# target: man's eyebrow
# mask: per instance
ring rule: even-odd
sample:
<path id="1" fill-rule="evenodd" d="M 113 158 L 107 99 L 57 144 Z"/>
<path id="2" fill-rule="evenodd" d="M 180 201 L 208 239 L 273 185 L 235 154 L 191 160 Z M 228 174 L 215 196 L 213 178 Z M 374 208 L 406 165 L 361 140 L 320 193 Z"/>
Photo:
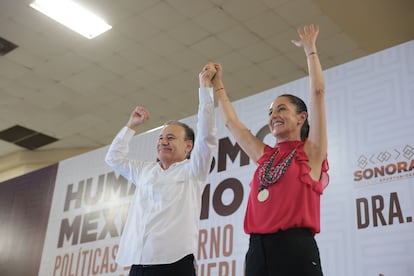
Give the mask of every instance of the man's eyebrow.
<path id="1" fill-rule="evenodd" d="M 159 137 L 166 136 L 170 136 L 175 137 L 177 136 L 171 133 L 166 133 L 165 135 L 161 134 L 160 133 Z"/>

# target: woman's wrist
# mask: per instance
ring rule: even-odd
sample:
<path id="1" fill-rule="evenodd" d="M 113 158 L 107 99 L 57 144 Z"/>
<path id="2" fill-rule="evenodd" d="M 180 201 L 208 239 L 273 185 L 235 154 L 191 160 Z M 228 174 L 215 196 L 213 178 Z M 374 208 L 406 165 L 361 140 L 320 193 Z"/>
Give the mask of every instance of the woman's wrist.
<path id="1" fill-rule="evenodd" d="M 306 58 L 307 57 L 317 56 L 318 54 L 318 52 L 315 46 L 311 46 L 313 47 L 310 47 L 306 49 L 304 49 L 305 51 Z"/>
<path id="2" fill-rule="evenodd" d="M 213 85 L 213 90 L 216 91 L 214 92 L 219 91 L 224 89 L 224 85 L 222 81 L 217 81 L 219 82 L 214 82 Z"/>
<path id="3" fill-rule="evenodd" d="M 310 52 L 306 54 L 308 56 L 306 57 L 316 56 L 319 54 L 315 51 L 311 51 L 313 52 Z"/>

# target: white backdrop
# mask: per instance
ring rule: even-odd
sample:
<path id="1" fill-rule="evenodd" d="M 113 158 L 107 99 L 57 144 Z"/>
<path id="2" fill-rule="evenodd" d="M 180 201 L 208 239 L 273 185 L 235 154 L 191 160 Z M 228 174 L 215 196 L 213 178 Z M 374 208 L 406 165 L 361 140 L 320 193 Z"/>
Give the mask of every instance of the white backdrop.
<path id="1" fill-rule="evenodd" d="M 414 276 L 414 226 L 412 217 L 414 213 L 414 41 L 403 44 L 325 71 L 329 146 L 328 151 L 330 182 L 322 197 L 321 212 L 321 233 L 316 236 L 320 250 L 323 269 L 326 276 L 377 276 L 381 273 L 385 276 Z M 134 187 L 109 169 L 103 161 L 107 147 L 58 163 L 59 167 L 39 275 L 127 275 L 128 269 L 117 266 L 114 260 L 127 209 Z M 202 217 L 200 224 L 198 259 L 198 276 L 222 275 L 243 276 L 244 255 L 247 249 L 248 237 L 243 231 L 243 220 L 248 191 L 248 185 L 254 168 L 234 146 L 234 141 L 217 116 L 219 145 L 215 155 L 215 165 L 203 195 Z M 300 96 L 308 103 L 308 79 L 304 78 L 238 101 L 234 105 L 242 121 L 256 134 L 267 124 L 267 108 L 273 99 L 283 93 L 290 93 Z M 155 160 L 155 145 L 158 129 L 134 137 L 131 147 L 131 156 L 149 160 Z M 194 127 L 197 119 L 193 116 L 182 120 Z M 263 138 L 268 144 L 274 145 L 274 139 L 268 135 Z"/>

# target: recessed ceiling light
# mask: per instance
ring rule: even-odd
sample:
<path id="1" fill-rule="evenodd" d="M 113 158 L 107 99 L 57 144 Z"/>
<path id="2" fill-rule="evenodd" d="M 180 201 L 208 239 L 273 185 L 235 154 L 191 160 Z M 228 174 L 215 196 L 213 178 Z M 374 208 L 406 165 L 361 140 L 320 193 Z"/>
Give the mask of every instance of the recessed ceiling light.
<path id="1" fill-rule="evenodd" d="M 113 27 L 108 25 L 105 21 L 79 5 L 69 0 L 37 0 L 30 5 L 31 7 L 46 15 L 67 27 L 89 39 L 91 39 L 107 31 Z"/>

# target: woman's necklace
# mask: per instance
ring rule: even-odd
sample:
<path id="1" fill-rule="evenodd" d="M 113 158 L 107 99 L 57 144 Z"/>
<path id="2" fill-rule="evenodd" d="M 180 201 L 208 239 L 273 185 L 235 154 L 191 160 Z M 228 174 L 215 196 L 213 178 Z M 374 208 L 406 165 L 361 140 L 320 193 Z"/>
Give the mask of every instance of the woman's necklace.
<path id="1" fill-rule="evenodd" d="M 290 165 L 291 162 L 296 153 L 296 148 L 281 162 L 277 164 L 274 164 L 276 158 L 279 152 L 278 147 L 269 160 L 263 163 L 259 170 L 259 178 L 260 186 L 258 190 L 258 195 L 257 197 L 260 202 L 266 201 L 269 196 L 269 192 L 268 187 L 274 184 L 283 176 Z"/>

